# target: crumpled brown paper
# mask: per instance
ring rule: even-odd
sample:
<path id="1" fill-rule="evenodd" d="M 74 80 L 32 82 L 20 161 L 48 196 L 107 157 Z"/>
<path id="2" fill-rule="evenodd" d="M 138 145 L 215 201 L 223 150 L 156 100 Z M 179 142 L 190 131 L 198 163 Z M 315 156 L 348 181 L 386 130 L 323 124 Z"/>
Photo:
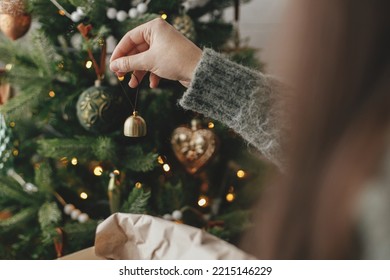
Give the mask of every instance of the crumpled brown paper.
<path id="1" fill-rule="evenodd" d="M 146 215 L 116 213 L 112 215 L 99 225 L 97 229 L 95 243 L 95 253 L 97 257 L 108 259 L 123 259 L 156 260 L 223 259 L 253 259 L 253 257 L 240 250 L 234 246 L 200 229 L 150 216 Z"/>

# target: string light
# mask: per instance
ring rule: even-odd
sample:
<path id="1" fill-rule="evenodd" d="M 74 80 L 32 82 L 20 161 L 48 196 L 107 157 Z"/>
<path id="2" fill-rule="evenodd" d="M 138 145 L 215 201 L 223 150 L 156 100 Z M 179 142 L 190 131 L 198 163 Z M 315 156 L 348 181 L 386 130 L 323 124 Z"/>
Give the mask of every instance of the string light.
<path id="1" fill-rule="evenodd" d="M 65 163 L 69 162 L 68 161 L 67 157 L 62 157 L 61 159 L 60 157 L 60 162 Z"/>
<path id="2" fill-rule="evenodd" d="M 142 187 L 142 183 L 138 182 L 137 183 L 136 181 L 135 186 L 137 189 L 141 189 Z"/>
<path id="3" fill-rule="evenodd" d="M 84 192 L 81 192 L 80 194 L 80 198 L 84 200 L 88 198 L 88 194 Z"/>
<path id="4" fill-rule="evenodd" d="M 15 157 L 19 155 L 19 151 L 17 149 L 13 149 L 12 154 L 14 155 L 12 156 L 16 156 Z"/>
<path id="5" fill-rule="evenodd" d="M 241 170 L 238 170 L 237 173 L 237 177 L 240 178 L 240 179 L 245 177 L 246 175 L 245 171 Z"/>
<path id="6" fill-rule="evenodd" d="M 71 164 L 73 165 L 77 165 L 78 163 L 78 159 L 75 157 L 74 156 L 71 160 Z"/>
<path id="7" fill-rule="evenodd" d="M 157 161 L 158 163 L 162 165 L 163 163 L 164 165 L 164 160 L 162 156 L 158 156 Z"/>
<path id="8" fill-rule="evenodd" d="M 49 96 L 52 98 L 56 97 L 55 96 L 55 92 L 51 90 L 49 93 Z"/>
<path id="9" fill-rule="evenodd" d="M 215 126 L 213 122 L 209 122 L 208 125 L 209 130 L 210 129 L 214 128 L 214 126 Z"/>
<path id="10" fill-rule="evenodd" d="M 89 60 L 88 60 L 85 65 L 86 68 L 89 69 L 93 66 L 93 62 Z"/>
<path id="11" fill-rule="evenodd" d="M 11 121 L 9 124 L 10 127 L 13 128 L 17 125 L 16 124 L 14 121 Z"/>
<path id="12" fill-rule="evenodd" d="M 229 202 L 233 202 L 235 199 L 235 194 L 233 193 L 228 193 L 226 196 L 226 200 Z"/>
<path id="13" fill-rule="evenodd" d="M 115 170 L 112 172 L 116 175 L 120 175 L 120 171 L 116 169 L 117 170 Z"/>
<path id="14" fill-rule="evenodd" d="M 66 14 L 64 10 L 59 10 L 58 12 L 61 16 L 65 16 L 65 14 Z"/>
<path id="15" fill-rule="evenodd" d="M 13 66 L 12 64 L 6 64 L 5 69 L 8 71 L 12 70 Z"/>
<path id="16" fill-rule="evenodd" d="M 207 207 L 209 203 L 209 200 L 207 196 L 201 195 L 200 197 L 199 195 L 198 204 L 201 207 Z"/>
<path id="17" fill-rule="evenodd" d="M 163 163 L 163 169 L 165 172 L 169 172 L 170 170 L 170 166 L 169 165 L 165 163 L 164 165 Z"/>
<path id="18" fill-rule="evenodd" d="M 166 13 L 163 13 L 161 16 L 162 19 L 165 20 L 169 17 L 168 16 Z"/>
<path id="19" fill-rule="evenodd" d="M 93 171 L 94 175 L 97 176 L 101 176 L 103 173 L 103 168 L 100 166 L 96 166 Z"/>

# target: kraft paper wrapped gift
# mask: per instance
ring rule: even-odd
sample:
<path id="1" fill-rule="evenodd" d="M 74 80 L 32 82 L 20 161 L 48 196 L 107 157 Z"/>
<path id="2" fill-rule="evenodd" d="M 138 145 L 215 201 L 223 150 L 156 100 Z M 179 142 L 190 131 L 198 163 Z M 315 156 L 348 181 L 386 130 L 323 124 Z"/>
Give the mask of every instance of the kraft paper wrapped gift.
<path id="1" fill-rule="evenodd" d="M 95 246 L 65 257 L 63 259 L 86 257 L 88 259 L 111 259 L 122 260 L 126 259 L 147 260 L 162 260 L 219 259 L 254 259 L 252 256 L 247 254 L 236 247 L 200 229 L 185 225 L 146 215 L 116 213 L 112 215 L 99 225 L 96 232 Z"/>

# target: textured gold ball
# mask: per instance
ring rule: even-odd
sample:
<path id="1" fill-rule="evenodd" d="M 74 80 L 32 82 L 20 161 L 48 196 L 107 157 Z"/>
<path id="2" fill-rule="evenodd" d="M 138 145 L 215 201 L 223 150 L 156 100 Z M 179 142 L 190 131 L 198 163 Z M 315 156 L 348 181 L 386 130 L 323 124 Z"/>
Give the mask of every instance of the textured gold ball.
<path id="1" fill-rule="evenodd" d="M 124 135 L 128 137 L 141 137 L 146 135 L 147 133 L 147 128 L 145 120 L 135 111 L 132 116 L 128 117 L 125 122 L 124 127 Z"/>
<path id="2" fill-rule="evenodd" d="M 122 98 L 116 92 L 112 92 L 108 87 L 101 86 L 99 82 L 96 82 L 95 86 L 89 88 L 82 93 L 79 98 L 76 105 L 78 119 L 80 123 L 86 130 L 97 133 L 102 133 L 112 131 L 117 127 L 116 124 L 120 124 L 123 120 L 122 116 L 123 112 L 122 107 Z"/>

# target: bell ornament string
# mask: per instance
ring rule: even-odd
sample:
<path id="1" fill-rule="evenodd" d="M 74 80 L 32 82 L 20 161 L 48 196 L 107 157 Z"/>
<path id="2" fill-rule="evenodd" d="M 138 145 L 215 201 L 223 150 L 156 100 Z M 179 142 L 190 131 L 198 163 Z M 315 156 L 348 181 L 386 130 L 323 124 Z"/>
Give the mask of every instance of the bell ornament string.
<path id="1" fill-rule="evenodd" d="M 127 96 L 126 91 L 124 87 L 121 82 L 121 78 L 119 82 L 124 94 L 129 101 L 133 109 L 133 114 L 127 118 L 124 124 L 124 135 L 128 137 L 142 137 L 146 135 L 147 133 L 147 126 L 145 120 L 140 116 L 139 116 L 137 111 L 136 110 L 139 92 L 139 87 L 140 83 L 138 79 L 135 74 L 131 74 L 136 78 L 138 85 L 136 93 L 134 105 L 133 103 L 129 97 Z"/>

